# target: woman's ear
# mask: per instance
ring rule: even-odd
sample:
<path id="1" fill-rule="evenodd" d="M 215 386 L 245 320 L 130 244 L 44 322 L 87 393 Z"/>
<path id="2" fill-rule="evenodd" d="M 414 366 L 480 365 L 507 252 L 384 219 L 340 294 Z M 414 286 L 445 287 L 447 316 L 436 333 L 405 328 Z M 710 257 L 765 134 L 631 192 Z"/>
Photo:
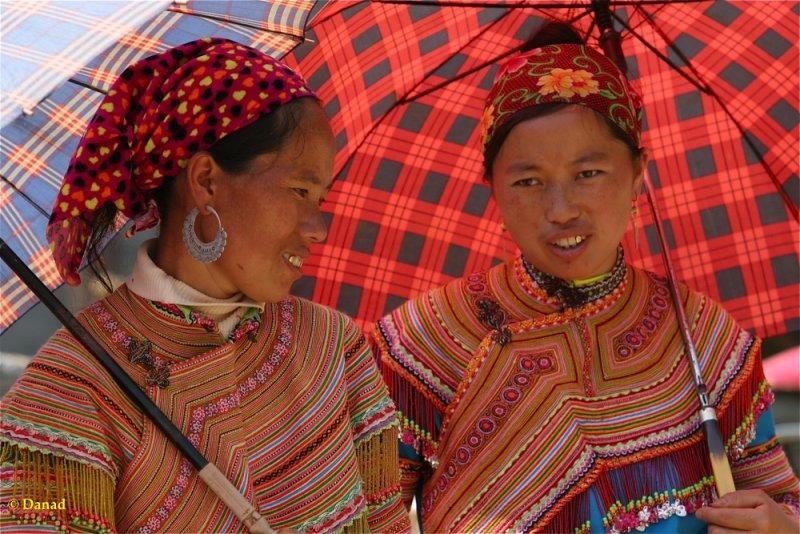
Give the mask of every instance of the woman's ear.
<path id="1" fill-rule="evenodd" d="M 643 185 L 644 183 L 644 175 L 646 171 L 650 155 L 648 149 L 642 148 L 641 153 L 636 159 L 634 163 L 634 170 L 633 197 L 634 201 L 638 195 L 644 191 Z"/>
<path id="2" fill-rule="evenodd" d="M 209 153 L 201 151 L 191 156 L 187 164 L 186 173 L 187 185 L 192 203 L 199 209 L 201 214 L 209 214 L 205 206 L 212 205 L 213 207 L 218 184 L 218 178 L 221 170 Z"/>

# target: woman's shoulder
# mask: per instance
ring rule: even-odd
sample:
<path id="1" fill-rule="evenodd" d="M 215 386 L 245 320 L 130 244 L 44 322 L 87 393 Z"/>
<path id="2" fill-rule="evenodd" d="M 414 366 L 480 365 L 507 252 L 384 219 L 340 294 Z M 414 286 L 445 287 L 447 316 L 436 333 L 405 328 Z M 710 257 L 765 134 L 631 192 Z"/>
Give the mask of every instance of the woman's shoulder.
<path id="1" fill-rule="evenodd" d="M 718 323 L 721 322 L 728 323 L 732 328 L 741 329 L 732 315 L 725 308 L 722 304 L 703 292 L 692 288 L 686 283 L 679 280 L 677 283 L 678 289 L 682 302 L 690 317 L 694 316 L 696 321 L 700 315 L 713 315 Z M 628 265 L 634 275 L 634 280 L 641 286 L 657 289 L 662 294 L 672 303 L 672 294 L 668 278 L 658 273 Z"/>
<path id="2" fill-rule="evenodd" d="M 284 302 L 291 302 L 300 318 L 305 319 L 321 320 L 350 328 L 357 328 L 352 317 L 341 311 L 320 303 L 312 301 L 303 297 L 295 296 L 289 296 Z"/>
<path id="3" fill-rule="evenodd" d="M 131 410 L 131 402 L 97 358 L 72 333 L 60 327 L 39 350 L 2 400 L 1 434 L 10 441 L 22 443 L 39 450 L 71 456 L 76 455 L 91 463 L 95 462 L 113 471 L 114 460 L 120 456 L 119 448 L 108 438 L 114 431 L 111 427 L 124 427 L 123 433 L 134 434 L 141 428 L 140 417 Z M 99 305 L 96 303 L 76 316 L 86 327 L 88 318 Z M 94 439 L 86 438 L 86 429 L 93 429 Z"/>
<path id="4" fill-rule="evenodd" d="M 384 317 L 381 321 L 407 321 L 413 319 L 430 319 L 446 324 L 451 322 L 462 323 L 464 318 L 477 316 L 472 297 L 475 292 L 473 287 L 477 280 L 486 280 L 493 277 L 498 270 L 508 269 L 506 264 L 500 264 L 485 270 L 468 274 L 462 277 L 454 279 L 440 286 L 434 287 L 410 299 Z"/>
<path id="5" fill-rule="evenodd" d="M 44 343 L 34 356 L 25 372 L 29 374 L 39 371 L 52 373 L 65 379 L 69 378 L 79 387 L 83 383 L 88 389 L 92 389 L 94 383 L 111 383 L 112 379 L 106 369 L 77 336 L 62 326 Z M 106 306 L 112 305 L 109 301 L 110 295 L 91 304 L 74 316 L 92 338 L 96 340 L 103 333 L 97 332 L 94 326 L 98 313 L 102 313 Z"/>
<path id="6" fill-rule="evenodd" d="M 57 330 L 38 350 L 29 363 L 23 373 L 3 400 L 7 401 L 19 394 L 21 390 L 41 389 L 65 386 L 69 386 L 78 397 L 83 393 L 88 395 L 93 389 L 93 380 L 106 372 L 97 360 L 75 336 L 62 327 Z"/>
<path id="7" fill-rule="evenodd" d="M 79 399 L 87 405 L 94 404 L 98 406 L 110 403 L 115 404 L 127 404 L 126 397 L 109 372 L 101 362 L 86 346 L 79 338 L 65 327 L 61 327 L 40 347 L 27 366 L 24 372 L 11 388 L 3 401 L 11 403 L 21 395 L 42 395 L 73 400 Z M 113 304 L 112 294 L 91 304 L 75 316 L 78 322 L 86 331 L 94 342 L 98 342 L 101 347 L 108 346 L 114 333 L 113 329 L 103 329 L 99 317 Z M 108 355 L 125 370 L 129 372 L 129 362 L 113 354 Z"/>
<path id="8" fill-rule="evenodd" d="M 377 322 L 373 330 L 373 336 L 383 357 L 401 362 L 406 367 L 415 369 L 417 374 L 431 374 L 430 380 L 443 381 L 448 387 L 457 384 L 477 348 L 489 330 L 480 320 L 468 287 L 473 274 L 450 281 L 442 286 L 433 288 L 403 304 Z M 491 269 L 478 274 L 482 276 L 490 273 Z"/>

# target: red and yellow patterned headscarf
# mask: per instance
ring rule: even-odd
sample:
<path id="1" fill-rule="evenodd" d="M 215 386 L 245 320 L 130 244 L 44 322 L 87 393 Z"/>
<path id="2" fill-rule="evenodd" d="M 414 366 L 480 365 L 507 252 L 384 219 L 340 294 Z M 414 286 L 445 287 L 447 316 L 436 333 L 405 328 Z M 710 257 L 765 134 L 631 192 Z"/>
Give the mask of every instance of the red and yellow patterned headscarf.
<path id="1" fill-rule="evenodd" d="M 135 222 L 132 232 L 154 226 L 160 220 L 151 193 L 166 180 L 178 176 L 192 154 L 206 149 L 225 136 L 250 124 L 294 99 L 315 95 L 302 77 L 280 62 L 255 49 L 222 38 L 206 38 L 188 43 L 147 58 L 128 67 L 112 85 L 93 118 L 70 163 L 48 224 L 47 233 L 57 268 L 66 282 L 73 285 L 80 283 L 78 270 L 90 236 L 92 224 L 100 208 L 109 203 Z"/>
<path id="2" fill-rule="evenodd" d="M 600 51 L 586 45 L 570 44 L 558 44 L 545 46 L 516 54 L 502 64 L 487 98 L 482 125 L 482 138 L 484 151 L 497 130 L 519 110 L 547 103 L 567 103 L 587 106 L 610 120 L 626 133 L 638 147 L 641 139 L 642 106 L 640 98 L 618 67 Z"/>

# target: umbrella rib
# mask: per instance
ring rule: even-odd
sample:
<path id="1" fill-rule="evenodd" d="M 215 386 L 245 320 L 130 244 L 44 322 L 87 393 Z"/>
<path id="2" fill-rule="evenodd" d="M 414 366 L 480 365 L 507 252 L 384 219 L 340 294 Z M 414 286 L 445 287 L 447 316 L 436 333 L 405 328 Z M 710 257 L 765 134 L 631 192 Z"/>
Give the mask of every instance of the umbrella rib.
<path id="1" fill-rule="evenodd" d="M 785 205 L 796 221 L 800 219 L 797 208 L 783 187 L 778 177 L 770 167 L 751 139 L 747 132 L 722 99 L 708 84 L 696 70 L 692 67 L 690 62 L 677 47 L 656 25 L 644 10 L 637 10 L 642 12 L 651 25 L 665 41 L 669 48 L 678 52 L 694 74 L 700 79 L 697 83 L 693 80 L 670 60 L 652 47 L 624 21 L 613 12 L 611 14 L 616 19 L 632 34 L 650 49 L 656 52 L 657 56 L 692 83 L 715 100 L 739 131 L 744 141 L 754 154 L 781 196 Z"/>
<path id="2" fill-rule="evenodd" d="M 414 6 L 461 7 L 486 8 L 509 9 L 514 9 L 535 7 L 544 8 L 560 8 L 565 9 L 588 5 L 581 2 L 567 4 L 561 3 L 529 3 L 524 0 L 515 4 L 499 4 L 496 2 L 475 2 L 467 0 L 385 0 L 373 0 L 377 3 L 394 4 Z"/>
<path id="3" fill-rule="evenodd" d="M 48 213 L 24 192 L 20 189 L 7 178 L 4 176 L 0 175 L 0 179 L 7 183 L 9 187 L 13 189 L 15 193 L 19 195 L 23 198 L 40 213 L 45 217 L 49 218 L 50 214 Z"/>
<path id="4" fill-rule="evenodd" d="M 432 75 L 439 68 L 447 62 L 445 61 L 432 70 L 422 79 L 418 82 L 416 86 L 400 99 L 396 102 L 395 106 L 415 101 L 452 83 L 462 79 L 484 68 L 517 52 L 521 49 L 522 45 L 519 45 L 510 49 L 495 57 L 452 78 L 443 81 L 417 94 L 411 98 L 408 97 L 414 93 L 414 89 L 420 85 Z M 481 30 L 475 37 L 466 43 L 459 50 L 459 52 L 471 44 L 488 30 L 497 24 L 512 11 L 507 10 L 494 21 Z"/>
<path id="5" fill-rule="evenodd" d="M 423 78 L 401 98 L 394 102 L 391 107 L 384 112 L 379 119 L 375 121 L 354 150 L 350 154 L 340 169 L 345 169 L 352 159 L 368 138 L 394 109 L 403 104 L 414 100 L 431 92 L 430 90 L 418 95 L 413 100 L 408 100 L 408 95 L 412 93 L 421 84 L 436 70 L 436 68 Z M 519 47 L 514 47 L 500 56 L 493 59 L 492 62 L 518 51 Z M 512 11 L 507 11 L 486 27 L 491 27 L 498 23 L 507 15 Z M 458 50 L 462 50 L 467 46 L 484 33 L 485 28 L 463 46 Z M 457 77 L 449 81 L 454 81 L 461 78 Z"/>
<path id="6" fill-rule="evenodd" d="M 635 11 L 641 13 L 644 19 L 659 35 L 667 44 L 669 48 L 673 50 L 689 69 L 697 78 L 698 80 L 702 80 L 702 77 L 700 73 L 694 66 L 686 54 L 675 45 L 673 41 L 655 24 L 655 21 L 651 14 L 643 9 L 637 7 Z M 679 69 L 679 67 L 671 64 L 670 66 L 675 69 Z M 711 91 L 710 87 L 706 82 L 706 86 L 709 92 Z"/>
<path id="7" fill-rule="evenodd" d="M 417 94 L 412 98 L 405 97 L 398 101 L 398 104 L 403 104 L 418 100 L 418 99 L 434 92 L 452 83 L 460 80 L 482 69 L 515 53 L 521 49 L 521 46 L 514 47 L 495 57 L 452 78 L 439 83 Z M 589 11 L 583 13 L 574 17 L 570 22 L 573 22 L 587 15 Z"/>
<path id="8" fill-rule="evenodd" d="M 355 2 L 340 10 L 330 14 L 326 13 L 327 4 L 319 11 L 319 15 L 325 13 L 325 16 L 318 16 L 311 21 L 307 20 L 306 24 L 305 31 L 311 30 L 318 25 L 326 22 L 332 18 L 361 4 L 366 3 L 371 3 L 372 0 L 361 0 L 363 1 Z"/>
<path id="9" fill-rule="evenodd" d="M 98 87 L 81 81 L 74 78 L 69 78 L 65 81 L 104 95 L 107 95 L 107 91 L 103 89 Z M 36 104 L 32 107 L 36 108 L 43 102 L 49 98 L 50 98 L 53 93 L 51 92 L 36 102 Z"/>
<path id="10" fill-rule="evenodd" d="M 195 12 L 186 11 L 172 7 L 166 9 L 172 12 L 199 18 L 210 20 L 217 22 L 222 22 L 250 29 L 266 32 L 279 34 L 293 38 L 299 41 L 303 41 L 304 37 L 288 32 L 272 29 L 265 28 L 252 24 L 245 23 L 238 20 L 232 20 L 216 15 L 204 13 L 202 14 Z"/>
<path id="11" fill-rule="evenodd" d="M 522 45 L 514 47 L 495 57 L 454 77 L 439 83 L 417 94 L 412 98 L 408 98 L 408 95 L 399 100 L 397 104 L 403 104 L 415 101 L 422 97 L 432 93 L 452 83 L 462 79 L 486 67 L 515 53 L 521 49 Z M 588 10 L 570 19 L 570 22 L 574 22 L 590 13 Z M 495 20 L 492 25 L 498 22 L 502 16 Z M 507 12 L 503 16 L 506 16 Z"/>
<path id="12" fill-rule="evenodd" d="M 703 86 L 699 81 L 694 79 L 685 72 L 678 66 L 667 56 L 660 51 L 651 44 L 642 36 L 637 32 L 625 21 L 615 13 L 613 11 L 609 13 L 615 19 L 632 35 L 637 38 L 640 42 L 660 59 L 666 63 L 679 74 L 699 90 L 709 95 L 710 90 L 707 86 Z"/>
<path id="13" fill-rule="evenodd" d="M 74 78 L 69 78 L 67 81 L 90 90 L 100 93 L 107 96 L 107 91 L 99 87 L 81 81 Z"/>
<path id="14" fill-rule="evenodd" d="M 396 4 L 414 6 L 420 5 L 425 6 L 448 7 L 473 7 L 492 8 L 515 9 L 524 8 L 559 9 L 568 9 L 583 6 L 588 7 L 591 2 L 576 2 L 568 4 L 560 2 L 543 3 L 537 0 L 523 0 L 514 4 L 502 4 L 500 5 L 496 2 L 479 2 L 468 0 L 372 0 L 376 3 Z M 697 3 L 706 2 L 709 0 L 654 0 L 646 3 L 648 5 L 670 4 L 683 3 Z M 617 0 L 611 2 L 611 6 L 637 6 L 642 4 L 642 0 Z"/>
<path id="15" fill-rule="evenodd" d="M 583 40 L 587 44 L 589 39 L 596 25 L 596 20 L 593 16 L 590 25 L 585 34 Z"/>
<path id="16" fill-rule="evenodd" d="M 505 52 L 458 75 L 452 78 L 439 83 L 409 98 L 409 95 L 412 91 L 401 99 L 396 102 L 397 106 L 415 101 L 444 87 L 452 83 L 460 80 L 486 67 L 515 53 L 520 50 L 521 46 L 517 46 L 510 49 Z"/>

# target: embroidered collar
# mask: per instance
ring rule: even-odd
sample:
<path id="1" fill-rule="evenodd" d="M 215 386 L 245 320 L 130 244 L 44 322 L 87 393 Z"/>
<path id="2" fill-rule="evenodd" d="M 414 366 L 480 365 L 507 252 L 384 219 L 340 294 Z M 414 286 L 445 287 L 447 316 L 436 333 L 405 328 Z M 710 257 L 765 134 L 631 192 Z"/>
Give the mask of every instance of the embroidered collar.
<path id="1" fill-rule="evenodd" d="M 546 293 L 547 297 L 553 299 L 560 305 L 562 310 L 568 308 L 577 308 L 598 300 L 612 293 L 624 280 L 627 270 L 621 245 L 618 249 L 616 261 L 610 272 L 599 280 L 586 283 L 577 283 L 558 278 L 537 269 L 524 258 L 521 258 L 526 272 L 537 286 Z"/>

